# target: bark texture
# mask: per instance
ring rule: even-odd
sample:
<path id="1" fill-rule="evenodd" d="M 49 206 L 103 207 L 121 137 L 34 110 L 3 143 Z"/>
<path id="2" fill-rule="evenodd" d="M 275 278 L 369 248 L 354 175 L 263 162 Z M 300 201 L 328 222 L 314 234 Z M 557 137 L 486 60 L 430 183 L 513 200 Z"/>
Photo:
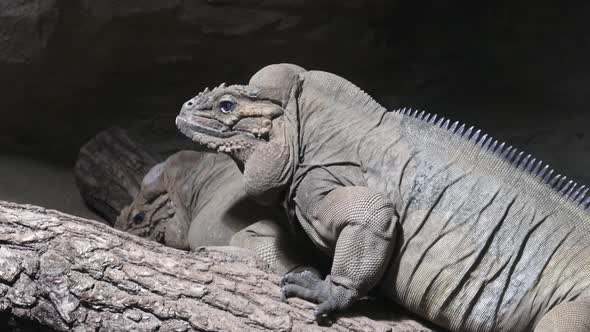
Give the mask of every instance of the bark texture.
<path id="1" fill-rule="evenodd" d="M 86 204 L 112 225 L 122 209 L 130 203 L 139 191 L 141 182 L 145 174 L 157 163 L 163 159 L 156 153 L 145 148 L 125 130 L 113 127 L 102 132 L 87 142 L 81 149 L 74 170 L 77 186 Z"/>
<path id="2" fill-rule="evenodd" d="M 101 132 L 87 141 L 80 149 L 74 169 L 76 184 L 87 206 L 110 224 L 113 225 L 121 210 L 132 202 L 140 190 L 142 179 L 153 166 L 175 153 L 182 150 L 197 150 L 202 149 L 180 134 L 175 127 L 173 119 L 164 119 L 154 116 L 138 123 L 130 129 L 122 129 L 118 127 L 111 127 Z"/>
<path id="3" fill-rule="evenodd" d="M 412 320 L 390 303 L 371 304 L 368 308 L 361 303 L 352 312 L 334 319 L 329 326 L 319 326 L 313 321 L 312 304 L 293 298 L 287 303 L 280 302 L 279 276 L 273 273 L 261 262 L 246 252 L 228 247 L 207 248 L 191 253 L 177 250 L 118 231 L 100 223 L 33 206 L 0 202 L 0 313 L 8 313 L 16 318 L 35 321 L 58 330 L 89 331 L 190 331 L 317 331 L 324 330 L 347 331 L 430 331 L 428 327 Z"/>

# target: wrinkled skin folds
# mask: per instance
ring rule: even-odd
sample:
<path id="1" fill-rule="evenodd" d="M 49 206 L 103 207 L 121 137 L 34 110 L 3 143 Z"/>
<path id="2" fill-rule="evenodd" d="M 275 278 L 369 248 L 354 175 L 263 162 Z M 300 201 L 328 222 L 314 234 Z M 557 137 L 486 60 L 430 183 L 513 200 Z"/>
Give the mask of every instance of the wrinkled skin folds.
<path id="1" fill-rule="evenodd" d="M 222 85 L 210 91 L 206 90 L 183 105 L 177 120 L 178 129 L 195 142 L 230 155 L 243 172 L 246 193 L 264 205 L 284 207 L 294 231 L 303 231 L 315 246 L 332 258 L 331 272 L 325 279 L 295 271 L 284 276 L 281 285 L 284 298 L 297 297 L 317 303 L 316 318 L 346 309 L 373 289 L 417 314 L 452 331 L 565 331 L 585 329 L 590 323 L 590 208 L 590 200 L 579 186 L 576 192 L 562 177 L 554 176 L 532 158 L 472 128 L 425 112 L 388 111 L 351 82 L 328 72 L 306 70 L 292 64 L 275 64 L 263 68 L 252 77 L 248 85 Z"/>
<path id="2" fill-rule="evenodd" d="M 243 166 L 247 193 L 260 202 L 271 204 L 289 186 L 297 166 L 298 142 L 292 138 L 298 137 L 296 120 L 292 118 L 293 101 L 298 91 L 300 81 L 299 74 L 305 71 L 297 66 L 283 64 L 266 68 L 255 74 L 247 86 L 234 85 L 230 86 L 222 85 L 212 90 L 207 89 L 184 104 L 177 119 L 177 125 L 182 132 L 196 142 L 229 154 Z M 302 297 L 320 303 L 315 314 L 319 316 L 346 309 L 376 285 L 384 271 L 393 249 L 393 207 L 388 198 L 362 187 L 339 187 L 326 194 L 310 198 L 301 205 L 311 212 L 306 216 L 313 222 L 312 241 L 330 242 L 329 246 L 334 255 L 334 262 L 331 275 L 324 280 L 305 274 L 301 276 L 295 273 L 285 276 L 283 288 L 284 295 Z M 351 242 L 357 245 L 353 248 L 349 246 Z M 363 253 L 356 253 L 359 248 Z"/>

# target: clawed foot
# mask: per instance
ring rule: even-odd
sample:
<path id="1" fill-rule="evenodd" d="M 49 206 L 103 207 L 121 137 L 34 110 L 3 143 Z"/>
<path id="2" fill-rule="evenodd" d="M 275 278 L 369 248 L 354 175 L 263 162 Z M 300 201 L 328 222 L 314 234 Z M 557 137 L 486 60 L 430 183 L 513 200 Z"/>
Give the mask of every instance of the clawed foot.
<path id="1" fill-rule="evenodd" d="M 283 301 L 290 297 L 297 297 L 311 302 L 318 303 L 318 305 L 314 312 L 316 320 L 324 319 L 327 315 L 335 311 L 343 310 L 351 306 L 358 297 L 357 292 L 338 284 L 334 283 L 329 275 L 324 281 L 318 276 L 309 271 L 305 271 L 300 273 L 295 272 L 286 274 L 281 280 L 280 284 L 282 293 Z"/>

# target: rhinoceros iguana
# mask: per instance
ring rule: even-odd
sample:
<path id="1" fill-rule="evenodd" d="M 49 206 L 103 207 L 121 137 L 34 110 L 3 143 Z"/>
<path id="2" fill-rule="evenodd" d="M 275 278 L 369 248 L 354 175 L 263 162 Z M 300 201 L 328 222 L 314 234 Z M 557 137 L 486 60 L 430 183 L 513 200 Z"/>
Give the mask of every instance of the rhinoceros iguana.
<path id="1" fill-rule="evenodd" d="M 197 151 L 180 151 L 152 167 L 143 179 L 139 192 L 130 204 L 122 210 L 114 225 L 115 228 L 180 249 L 193 250 L 203 246 L 233 246 L 248 249 L 255 253 L 279 273 L 285 273 L 294 269 L 309 270 L 319 274 L 311 265 L 303 266 L 305 249 L 310 246 L 289 237 L 278 220 L 286 218 L 277 208 L 260 206 L 245 196 L 240 172 L 232 160 L 227 155 Z"/>
<path id="2" fill-rule="evenodd" d="M 305 272 L 288 274 L 283 279 L 283 293 L 317 302 L 316 317 L 347 308 L 373 288 L 428 320 L 455 331 L 531 330 L 542 331 L 590 331 L 590 221 L 588 189 L 556 174 L 545 164 L 474 129 L 427 113 L 407 110 L 388 111 L 352 83 L 336 75 L 320 71 L 307 71 L 295 65 L 279 64 L 265 67 L 255 74 L 247 85 L 220 86 L 203 92 L 185 103 L 175 121 L 179 129 L 194 141 L 229 154 L 242 168 L 247 193 L 252 197 L 266 203 L 282 200 L 292 220 L 296 220 L 317 246 L 333 256 L 332 272 L 323 280 Z"/>

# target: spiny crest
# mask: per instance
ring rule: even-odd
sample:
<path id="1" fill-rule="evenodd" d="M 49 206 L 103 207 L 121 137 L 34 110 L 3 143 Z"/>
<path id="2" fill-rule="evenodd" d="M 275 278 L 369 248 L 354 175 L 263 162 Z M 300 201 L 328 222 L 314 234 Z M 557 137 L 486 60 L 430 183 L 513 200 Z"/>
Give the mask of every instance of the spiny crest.
<path id="1" fill-rule="evenodd" d="M 381 112 L 385 110 L 379 103 L 363 90 L 354 84 L 334 74 L 321 71 L 309 71 L 305 73 L 305 80 L 314 87 L 321 94 L 329 98 L 337 96 L 337 101 L 341 104 L 346 105 L 351 109 L 367 111 L 376 111 Z"/>
<path id="2" fill-rule="evenodd" d="M 498 141 L 472 126 L 467 129 L 465 124 L 460 124 L 458 121 L 451 123 L 451 121 L 442 117 L 421 111 L 403 108 L 395 110 L 394 112 L 423 121 L 448 131 L 465 139 L 474 143 L 484 149 L 491 151 L 502 158 L 508 161 L 515 167 L 526 171 L 555 190 L 560 194 L 571 200 L 584 209 L 590 210 L 590 188 L 583 185 L 579 185 L 572 180 L 568 180 L 566 176 L 557 173 L 548 165 L 530 155 L 511 146 L 506 147 L 507 143 Z"/>
<path id="3" fill-rule="evenodd" d="M 207 87 L 201 92 L 197 95 L 197 97 L 201 97 L 205 95 L 212 95 L 217 93 L 223 89 L 224 89 L 227 87 L 226 83 L 222 83 L 217 87 L 216 87 L 211 90 Z"/>

